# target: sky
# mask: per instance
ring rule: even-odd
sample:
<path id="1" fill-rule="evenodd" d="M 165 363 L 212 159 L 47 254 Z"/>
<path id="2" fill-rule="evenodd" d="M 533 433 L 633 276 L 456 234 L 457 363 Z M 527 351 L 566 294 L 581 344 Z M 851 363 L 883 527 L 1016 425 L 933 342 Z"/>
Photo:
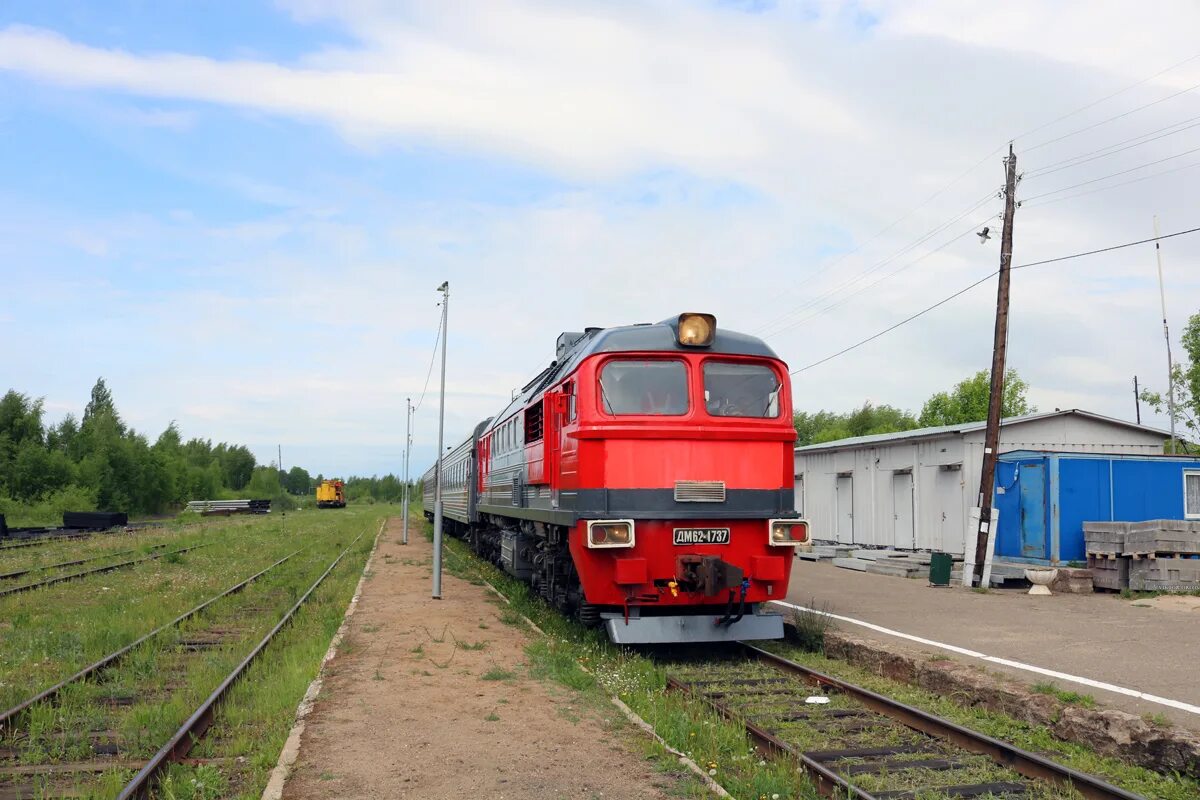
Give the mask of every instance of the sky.
<path id="1" fill-rule="evenodd" d="M 412 468 L 419 475 L 437 449 L 437 372 L 427 384 L 440 312 L 438 284 L 451 283 L 445 441 L 457 442 L 551 359 L 559 331 L 661 320 L 687 310 L 715 313 L 719 326 L 763 336 L 792 369 L 796 410 L 849 409 L 867 401 L 909 409 L 991 363 L 995 278 L 856 350 L 807 368 L 984 277 L 998 266 L 1003 157 L 1013 140 L 1021 178 L 1012 257 L 1018 265 L 1148 238 L 1200 226 L 1200 7 L 1185 0 L 1164 0 L 1152 15 L 1133 2 L 889 0 L 783 2 L 520 0 L 465 2 L 290 0 L 213 4 L 172 0 L 7 0 L 0 9 L 0 386 L 44 398 L 49 421 L 81 411 L 95 378 L 104 376 L 126 421 L 153 439 L 174 419 L 184 435 L 246 444 L 266 463 L 281 444 L 284 462 L 333 476 L 401 471 L 407 397 L 416 403 Z M 1040 410 L 1077 407 L 1129 420 L 1135 416 L 1132 380 L 1162 390 L 1167 366 L 1154 250 L 1150 244 L 1014 271 L 1008 355 Z M 1162 249 L 1168 319 L 1174 339 L 1200 304 L 1200 234 L 1165 240 Z M 1143 408 L 1144 422 L 1167 424 Z"/>

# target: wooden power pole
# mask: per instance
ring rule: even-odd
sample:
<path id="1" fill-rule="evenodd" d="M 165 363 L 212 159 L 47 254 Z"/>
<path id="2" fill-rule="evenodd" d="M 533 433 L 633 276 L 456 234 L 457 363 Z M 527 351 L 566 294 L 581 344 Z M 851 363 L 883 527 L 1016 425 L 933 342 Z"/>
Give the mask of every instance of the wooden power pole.
<path id="1" fill-rule="evenodd" d="M 1014 214 L 1016 207 L 1017 160 L 1010 142 L 1009 154 L 1006 162 L 1005 208 L 1003 222 L 993 354 L 990 381 L 990 395 L 979 496 L 980 513 L 974 564 L 975 584 L 981 586 L 987 553 L 992 506 L 996 459 L 998 453 L 1006 361 Z"/>

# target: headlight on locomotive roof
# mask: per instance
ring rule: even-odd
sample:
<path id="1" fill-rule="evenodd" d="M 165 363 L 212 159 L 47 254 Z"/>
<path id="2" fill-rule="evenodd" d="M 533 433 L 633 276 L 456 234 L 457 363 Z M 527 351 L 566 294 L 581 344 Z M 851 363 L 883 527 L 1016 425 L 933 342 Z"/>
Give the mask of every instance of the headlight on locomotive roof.
<path id="1" fill-rule="evenodd" d="M 596 520 L 587 522 L 587 547 L 592 548 L 628 548 L 634 546 L 634 524 L 632 520 Z"/>
<path id="2" fill-rule="evenodd" d="M 708 314 L 687 312 L 679 316 L 677 328 L 677 339 L 680 345 L 694 347 L 705 347 L 711 345 L 715 336 L 716 322 L 715 316 Z"/>
<path id="3" fill-rule="evenodd" d="M 773 546 L 793 546 L 807 543 L 809 537 L 808 524 L 806 520 L 793 520 L 770 520 L 769 525 L 769 544 Z"/>

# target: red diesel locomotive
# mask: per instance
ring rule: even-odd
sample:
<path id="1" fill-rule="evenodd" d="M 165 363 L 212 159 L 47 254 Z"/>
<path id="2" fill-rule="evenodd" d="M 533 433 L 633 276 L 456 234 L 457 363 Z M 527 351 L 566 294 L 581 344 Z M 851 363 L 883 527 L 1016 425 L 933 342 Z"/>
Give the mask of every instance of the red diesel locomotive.
<path id="1" fill-rule="evenodd" d="M 563 333 L 557 341 L 557 358 L 498 415 L 480 423 L 468 439 L 450 450 L 423 476 L 426 516 L 433 519 L 435 479 L 441 478 L 444 526 L 509 573 L 527 581 L 550 603 L 587 624 L 604 624 L 613 642 L 657 643 L 779 638 L 783 633 L 782 618 L 762 605 L 787 593 L 794 546 L 808 540 L 807 524 L 794 512 L 791 395 L 787 367 L 761 339 L 717 328 L 712 315 L 687 313 L 660 323 Z"/>

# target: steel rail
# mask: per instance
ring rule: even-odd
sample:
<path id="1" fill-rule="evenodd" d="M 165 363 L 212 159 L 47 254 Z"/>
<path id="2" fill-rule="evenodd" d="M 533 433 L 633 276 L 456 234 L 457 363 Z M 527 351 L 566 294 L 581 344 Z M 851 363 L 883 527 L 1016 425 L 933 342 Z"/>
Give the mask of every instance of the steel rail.
<path id="1" fill-rule="evenodd" d="M 724 704 L 712 699 L 701 698 L 725 718 L 742 724 L 761 750 L 787 755 L 797 759 L 816 784 L 819 792 L 825 796 L 854 798 L 858 800 L 876 800 L 873 796 L 863 791 L 823 764 L 809 757 L 793 745 L 789 744 L 760 726 L 750 721 Z M 667 678 L 667 687 L 695 696 L 689 684 L 672 677 Z"/>
<path id="2" fill-rule="evenodd" d="M 910 728 L 934 737 L 952 742 L 966 751 L 987 756 L 998 764 L 1010 768 L 1025 777 L 1072 788 L 1089 800 L 1146 800 L 1142 796 L 1113 785 L 1095 776 L 1074 769 L 935 715 L 835 677 L 822 673 L 743 641 L 742 646 L 747 653 L 783 671 L 799 675 L 819 685 L 832 687 L 854 698 L 873 711 L 897 721 Z"/>
<path id="3" fill-rule="evenodd" d="M 91 575 L 103 573 L 170 555 L 174 555 L 209 546 L 210 542 L 186 547 L 175 551 L 156 553 L 144 557 L 93 569 L 47 579 L 42 581 L 4 589 L 0 589 L 0 597 L 37 589 Z"/>
<path id="4" fill-rule="evenodd" d="M 221 683 L 124 788 L 116 800 L 128 800 L 146 795 L 163 770 L 171 763 L 184 758 L 196 741 L 203 737 L 214 721 L 217 708 L 233 685 L 239 680 L 254 660 L 264 651 L 271 641 L 287 624 L 301 607 L 364 535 L 365 530 L 348 545 L 242 661 L 229 673 Z"/>
<path id="5" fill-rule="evenodd" d="M 74 566 L 92 561 L 124 555 L 136 552 L 136 548 L 103 554 L 83 559 L 40 566 L 33 566 L 26 569 L 0 574 L 0 580 L 9 579 L 23 576 L 32 572 L 43 571 L 63 567 Z M 150 549 L 158 549 L 168 546 L 164 544 L 151 545 Z"/>
<path id="6" fill-rule="evenodd" d="M 15 539 L 12 543 L 0 546 L 0 553 L 8 551 L 57 542 L 89 538 L 96 534 L 90 533 L 76 533 L 72 534 L 51 535 L 27 537 L 8 537 Z"/>
<path id="7" fill-rule="evenodd" d="M 94 675 L 111 666 L 135 648 L 163 632 L 176 626 L 203 611 L 214 603 L 240 591 L 258 578 L 289 560 L 304 549 L 293 552 L 260 571 L 182 614 L 176 618 L 80 670 L 69 677 L 12 707 L 0 713 L 0 731 L 10 721 L 35 704 L 49 699 L 71 684 Z"/>

